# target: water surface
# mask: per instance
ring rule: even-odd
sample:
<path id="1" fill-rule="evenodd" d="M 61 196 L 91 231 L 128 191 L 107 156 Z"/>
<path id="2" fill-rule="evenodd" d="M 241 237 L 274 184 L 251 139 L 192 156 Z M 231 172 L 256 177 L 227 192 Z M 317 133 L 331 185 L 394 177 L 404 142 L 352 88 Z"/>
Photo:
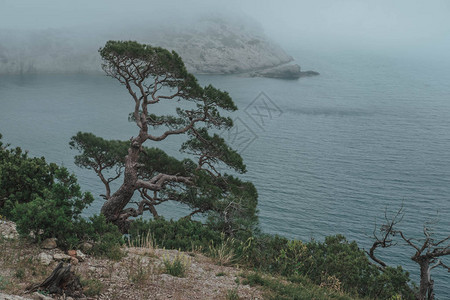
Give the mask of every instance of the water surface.
<path id="1" fill-rule="evenodd" d="M 361 247 L 369 248 L 375 222 L 381 223 L 385 210 L 395 211 L 404 203 L 405 217 L 400 226 L 408 236 L 420 238 L 425 221 L 435 220 L 433 227 L 438 236 L 448 235 L 450 231 L 450 84 L 449 63 L 361 53 L 340 52 L 336 53 L 299 51 L 297 59 L 308 58 L 299 64 L 319 70 L 320 76 L 291 81 L 235 76 L 198 76 L 202 84 L 212 84 L 229 92 L 240 109 L 237 115 L 256 138 L 242 153 L 249 171 L 243 177 L 254 182 L 258 189 L 261 227 L 265 232 L 306 240 L 332 234 L 344 234 L 350 240 L 356 240 Z M 103 188 L 93 173 L 78 168 L 72 163 L 75 152 L 68 147 L 69 138 L 79 131 L 87 131 L 106 138 L 127 140 L 138 132 L 135 126 L 126 120 L 132 108 L 132 101 L 123 87 L 111 78 L 97 75 L 0 76 L 0 129 L 5 141 L 29 150 L 32 155 L 45 156 L 47 160 L 62 164 L 77 174 L 82 187 L 96 195 L 103 193 Z M 413 253 L 407 246 L 399 245 L 395 250 L 385 251 L 384 258 L 393 263 L 405 265 L 417 279 L 418 267 L 408 259 Z M 261 92 L 269 97 L 273 114 L 262 121 L 245 114 L 245 109 L 251 113 L 253 101 Z M 449 298 L 450 276 L 441 269 L 434 272 L 439 299 Z M 163 214 L 173 218 L 183 215 L 184 209 L 177 204 L 169 204 L 162 209 Z M 163 142 L 161 147 L 173 155 L 178 155 L 179 137 Z M 89 213 L 98 213 L 103 201 L 98 196 Z"/>

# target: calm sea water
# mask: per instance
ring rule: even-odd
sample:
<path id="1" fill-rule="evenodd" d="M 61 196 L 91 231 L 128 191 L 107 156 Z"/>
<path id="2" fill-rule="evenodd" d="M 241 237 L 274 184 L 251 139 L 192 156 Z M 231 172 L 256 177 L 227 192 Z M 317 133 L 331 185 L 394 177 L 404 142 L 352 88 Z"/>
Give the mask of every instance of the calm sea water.
<path id="1" fill-rule="evenodd" d="M 400 226 L 410 237 L 421 238 L 424 223 L 430 220 L 438 238 L 450 234 L 450 112 L 450 63 L 362 53 L 339 52 L 335 53 L 298 52 L 298 58 L 308 58 L 299 64 L 319 71 L 321 76 L 290 81 L 234 76 L 198 76 L 201 83 L 214 85 L 229 92 L 239 107 L 236 123 L 245 136 L 226 135 L 230 142 L 241 149 L 249 171 L 243 177 L 254 182 L 259 192 L 259 210 L 261 226 L 265 232 L 306 240 L 312 238 L 321 239 L 326 235 L 343 234 L 366 249 L 370 246 L 375 222 L 382 222 L 385 210 L 396 211 L 404 203 L 405 217 Z M 106 138 L 128 139 L 137 133 L 135 126 L 126 120 L 133 105 L 124 88 L 111 78 L 99 75 L 42 75 L 38 76 L 0 76 L 0 129 L 5 141 L 29 150 L 32 155 L 45 156 L 47 160 L 63 164 L 77 174 L 82 187 L 96 195 L 104 191 L 93 173 L 78 169 L 73 163 L 74 152 L 68 148 L 69 138 L 78 131 L 89 131 Z M 392 263 L 404 265 L 417 280 L 418 268 L 409 258 L 414 252 L 402 244 L 395 248 L 384 252 L 384 257 Z M 449 299 L 450 276 L 442 270 L 435 269 L 434 273 L 439 299 Z M 182 216 L 185 210 L 175 203 L 162 208 L 162 213 L 170 217 Z M 163 142 L 160 146 L 173 155 L 178 155 L 179 137 Z M 99 197 L 88 213 L 98 213 L 102 202 Z M 167 111 L 170 106 L 163 106 L 158 110 Z"/>

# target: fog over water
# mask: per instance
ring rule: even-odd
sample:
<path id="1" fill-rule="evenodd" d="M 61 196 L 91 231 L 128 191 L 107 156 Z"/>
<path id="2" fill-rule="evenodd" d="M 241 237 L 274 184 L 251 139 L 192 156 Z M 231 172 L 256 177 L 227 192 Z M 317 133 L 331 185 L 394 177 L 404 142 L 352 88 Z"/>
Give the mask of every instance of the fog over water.
<path id="1" fill-rule="evenodd" d="M 450 2 L 445 0 L 422 1 L 418 0 L 376 1 L 344 0 L 331 0 L 309 1 L 300 0 L 272 1 L 239 1 L 235 0 L 225 1 L 155 1 L 133 0 L 126 3 L 117 0 L 99 1 L 64 1 L 54 0 L 30 1 L 0 0 L 0 29 L 63 29 L 68 28 L 93 29 L 108 28 L 112 30 L 138 24 L 167 25 L 171 26 L 185 22 L 197 15 L 208 14 L 216 12 L 231 16 L 238 14 L 245 15 L 258 21 L 269 36 L 286 47 L 293 46 L 344 48 L 364 48 L 383 51 L 404 51 L 420 52 L 449 57 L 450 41 Z M 138 31 L 145 28 L 133 28 Z"/>
<path id="2" fill-rule="evenodd" d="M 148 31 L 164 27 L 179 28 L 188 27 L 198 16 L 225 16 L 231 20 L 236 17 L 241 21 L 247 19 L 252 24 L 259 24 L 268 38 L 278 43 L 286 50 L 294 49 L 340 51 L 359 50 L 397 57 L 407 57 L 439 61 L 450 61 L 450 1 L 443 0 L 425 1 L 416 0 L 378 1 L 343 0 L 298 1 L 288 0 L 282 2 L 263 0 L 237 1 L 155 1 L 133 0 L 126 3 L 117 0 L 105 1 L 62 1 L 54 0 L 30 1 L 0 0 L 0 35 L 5 33 L 15 37 L 22 36 L 26 32 L 70 32 L 80 49 L 97 49 L 103 44 L 97 39 L 119 38 L 142 39 Z M 3 45 L 0 39 L 0 52 Z M 303 61 L 297 61 L 301 66 Z"/>
<path id="3" fill-rule="evenodd" d="M 80 48 L 98 50 L 100 38 L 117 35 L 140 39 L 148 30 L 166 27 L 183 28 L 200 16 L 225 16 L 230 19 L 246 20 L 283 48 L 304 69 L 320 71 L 320 76 L 291 81 L 235 76 L 198 76 L 202 84 L 212 84 L 229 92 L 239 107 L 238 116 L 252 124 L 244 110 L 262 90 L 275 102 L 282 113 L 280 118 L 274 118 L 264 129 L 253 127 L 258 139 L 242 154 L 249 170 L 245 178 L 254 182 L 258 189 L 261 224 L 264 231 L 306 240 L 312 237 L 320 239 L 329 234 L 342 233 L 367 249 L 376 218 L 382 217 L 386 206 L 394 210 L 404 203 L 406 209 L 405 226 L 411 235 L 420 237 L 423 223 L 438 216 L 437 230 L 443 237 L 450 232 L 450 31 L 450 0 L 423 1 L 393 0 L 367 1 L 356 0 L 282 1 L 116 1 L 0 0 L 0 37 L 16 37 L 29 32 L 71 32 Z M 94 174 L 75 167 L 73 161 L 74 152 L 68 149 L 68 140 L 78 131 L 91 131 L 106 138 L 126 139 L 136 133 L 135 126 L 127 122 L 128 106 L 126 91 L 112 79 L 97 75 L 0 76 L 0 129 L 5 141 L 29 150 L 31 154 L 47 156 L 48 160 L 62 163 L 77 174 L 84 189 L 92 189 L 94 196 L 104 191 Z M 416 280 L 418 267 L 410 261 L 410 251 L 389 252 L 386 258 L 405 265 Z M 449 299 L 450 275 L 436 269 L 436 288 L 441 299 Z M 177 140 L 167 142 L 169 155 L 177 155 Z M 182 214 L 174 207 L 165 210 L 177 216 Z M 96 200 L 92 209 L 98 212 L 102 201 Z M 8 46 L 0 38 L 0 52 Z M 104 100 L 112 104 L 105 109 Z M 19 118 L 27 121 L 16 124 Z"/>

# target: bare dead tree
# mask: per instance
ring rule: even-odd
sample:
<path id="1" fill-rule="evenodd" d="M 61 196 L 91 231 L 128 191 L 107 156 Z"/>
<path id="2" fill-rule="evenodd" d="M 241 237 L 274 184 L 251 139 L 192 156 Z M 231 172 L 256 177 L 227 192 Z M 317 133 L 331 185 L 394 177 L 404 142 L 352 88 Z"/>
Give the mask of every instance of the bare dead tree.
<path id="1" fill-rule="evenodd" d="M 429 223 L 426 223 L 423 228 L 424 238 L 420 239 L 407 238 L 403 231 L 397 229 L 397 225 L 402 221 L 404 214 L 403 205 L 391 219 L 385 211 L 385 221 L 380 227 L 375 229 L 373 234 L 375 240 L 372 246 L 368 252 L 366 251 L 370 258 L 380 265 L 384 269 L 387 265 L 375 255 L 375 250 L 379 248 L 386 248 L 397 245 L 396 239 L 405 242 L 408 246 L 412 247 L 415 252 L 410 258 L 420 266 L 420 284 L 418 292 L 416 294 L 416 299 L 421 300 L 430 300 L 435 299 L 434 290 L 434 282 L 431 277 L 431 271 L 435 268 L 442 267 L 450 272 L 450 267 L 443 263 L 442 257 L 450 254 L 450 235 L 442 239 L 436 240 L 433 235 Z M 378 228 L 379 234 L 376 233 Z"/>

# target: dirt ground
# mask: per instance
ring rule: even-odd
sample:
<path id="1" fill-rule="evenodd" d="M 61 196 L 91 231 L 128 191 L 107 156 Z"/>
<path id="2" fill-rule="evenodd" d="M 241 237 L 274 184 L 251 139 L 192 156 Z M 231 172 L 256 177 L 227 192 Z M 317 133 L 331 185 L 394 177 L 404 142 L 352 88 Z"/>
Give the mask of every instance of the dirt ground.
<path id="1" fill-rule="evenodd" d="M 254 287 L 242 284 L 239 275 L 242 271 L 239 268 L 219 265 L 217 261 L 198 253 L 186 253 L 173 250 L 165 250 L 147 246 L 145 247 L 124 247 L 125 257 L 118 261 L 96 258 L 87 256 L 77 262 L 72 260 L 72 269 L 80 278 L 87 299 L 234 299 L 263 299 L 262 292 Z M 0 294 L 0 299 L 8 299 L 6 295 L 17 295 L 26 298 L 37 299 L 36 295 L 24 293 L 29 285 L 39 283 L 49 276 L 58 263 L 56 258 L 62 254 L 68 254 L 58 249 L 42 249 L 37 245 L 17 237 L 13 223 L 0 220 Z M 182 277 L 169 275 L 164 262 L 173 262 L 175 258 L 179 260 L 186 271 Z M 43 256 L 51 259 L 49 264 L 42 261 Z"/>

